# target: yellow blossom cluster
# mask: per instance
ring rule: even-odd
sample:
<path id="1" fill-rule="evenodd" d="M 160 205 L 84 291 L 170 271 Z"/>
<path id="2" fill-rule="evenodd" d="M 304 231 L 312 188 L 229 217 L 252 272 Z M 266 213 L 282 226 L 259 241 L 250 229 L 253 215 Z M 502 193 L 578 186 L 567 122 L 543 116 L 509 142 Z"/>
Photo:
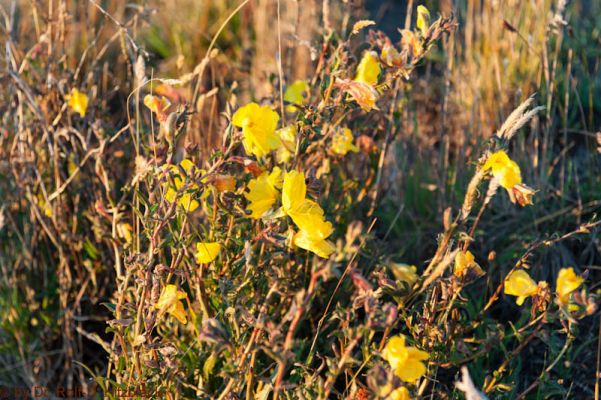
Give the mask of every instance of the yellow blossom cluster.
<path id="1" fill-rule="evenodd" d="M 259 219 L 265 215 L 281 197 L 282 206 L 276 216 L 288 215 L 299 229 L 293 236 L 292 243 L 296 246 L 313 252 L 321 257 L 327 258 L 335 249 L 332 243 L 326 240 L 333 232 L 332 224 L 325 220 L 323 209 L 314 201 L 306 198 L 306 186 L 304 173 L 294 170 L 284 173 L 283 177 L 280 167 L 276 167 L 270 172 L 264 172 L 259 176 L 251 180 L 248 185 L 248 192 L 244 194 L 249 203 L 247 207 L 251 218 Z"/>

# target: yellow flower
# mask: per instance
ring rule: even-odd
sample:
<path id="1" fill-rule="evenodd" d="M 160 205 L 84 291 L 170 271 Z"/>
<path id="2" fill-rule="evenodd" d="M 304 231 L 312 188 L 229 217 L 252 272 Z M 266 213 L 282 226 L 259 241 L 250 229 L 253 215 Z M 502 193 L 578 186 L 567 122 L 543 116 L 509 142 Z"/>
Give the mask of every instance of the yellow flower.
<path id="1" fill-rule="evenodd" d="M 411 265 L 399 263 L 391 263 L 389 266 L 396 280 L 407 283 L 411 288 L 419 278 L 416 272 L 416 265 Z"/>
<path id="2" fill-rule="evenodd" d="M 500 185 L 510 192 L 514 186 L 521 183 L 521 174 L 519 166 L 512 160 L 508 156 L 502 149 L 490 155 L 483 166 L 483 171 L 491 170 L 493 177 L 498 180 Z"/>
<path id="3" fill-rule="evenodd" d="M 421 31 L 422 35 L 425 35 L 430 25 L 430 15 L 429 11 L 425 6 L 421 5 L 420 4 L 417 8 L 417 23 L 416 21 L 417 28 Z"/>
<path id="4" fill-rule="evenodd" d="M 428 359 L 429 354 L 414 347 L 407 347 L 405 344 L 405 338 L 402 334 L 390 338 L 383 352 L 383 357 L 387 360 L 398 377 L 405 382 L 413 383 L 426 373 L 426 367 L 422 361 Z"/>
<path id="5" fill-rule="evenodd" d="M 304 173 L 293 170 L 285 174 L 282 190 L 282 209 L 283 213 L 289 216 L 301 231 L 295 237 L 294 243 L 299 247 L 309 250 L 322 257 L 328 257 L 334 250 L 334 245 L 328 242 L 323 242 L 333 233 L 333 227 L 331 223 L 325 220 L 323 209 L 315 202 L 306 198 L 306 187 Z"/>
<path id="6" fill-rule="evenodd" d="M 185 182 L 180 170 L 176 165 L 168 165 L 164 167 L 172 174 L 172 180 L 169 179 L 164 197 L 170 203 L 176 202 L 178 191 L 184 186 Z M 177 203 L 187 212 L 192 212 L 199 206 L 199 202 L 193 198 L 193 194 L 187 191 L 182 194 Z M 190 160 L 185 159 L 180 162 L 180 165 L 188 176 L 194 175 L 195 166 Z M 199 189 L 197 184 L 192 184 L 189 189 Z"/>
<path id="7" fill-rule="evenodd" d="M 276 129 L 279 118 L 278 114 L 272 110 L 267 106 L 260 106 L 253 102 L 237 110 L 234 114 L 232 120 L 232 125 L 242 128 L 243 132 L 243 144 L 247 153 L 256 155 L 258 157 L 262 157 L 280 146 L 280 139 L 276 132 Z"/>
<path id="8" fill-rule="evenodd" d="M 82 118 L 85 116 L 88 105 L 88 97 L 85 93 L 81 92 L 76 88 L 73 88 L 70 94 L 67 95 L 66 98 L 68 102 L 68 106 L 70 106 L 75 112 L 79 113 Z"/>
<path id="9" fill-rule="evenodd" d="M 556 286 L 556 290 L 560 303 L 564 304 L 568 302 L 570 294 L 580 286 L 585 280 L 580 276 L 576 275 L 573 268 L 569 267 L 570 268 L 562 268 L 559 272 L 557 279 Z"/>
<path id="10" fill-rule="evenodd" d="M 464 252 L 462 251 L 458 252 L 455 257 L 454 271 L 454 275 L 459 277 L 463 276 L 467 273 L 469 269 L 473 269 L 480 275 L 484 273 L 478 263 L 475 262 L 475 257 L 469 250 Z"/>
<path id="11" fill-rule="evenodd" d="M 306 81 L 302 80 L 297 80 L 286 88 L 284 95 L 284 100 L 291 104 L 286 107 L 287 112 L 294 112 L 298 109 L 294 105 L 302 105 L 309 91 L 309 86 Z"/>
<path id="12" fill-rule="evenodd" d="M 522 184 L 521 172 L 519 166 L 512 160 L 508 156 L 502 149 L 490 155 L 482 167 L 484 172 L 490 170 L 493 176 L 502 187 L 506 189 L 512 203 L 518 202 L 522 206 L 533 204 L 532 198 L 536 191 L 526 185 Z"/>
<path id="13" fill-rule="evenodd" d="M 403 387 L 394 390 L 386 399 L 387 400 L 411 400 L 410 394 L 407 388 Z"/>
<path id="14" fill-rule="evenodd" d="M 276 157 L 278 163 L 285 163 L 295 154 L 296 150 L 296 140 L 297 130 L 296 125 L 290 125 L 276 131 L 280 139 L 281 143 L 277 151 Z"/>
<path id="15" fill-rule="evenodd" d="M 294 245 L 298 247 L 312 252 L 323 258 L 327 258 L 335 251 L 335 247 L 330 241 L 316 237 L 312 236 L 306 231 L 300 230 L 298 233 L 294 234 L 293 241 Z M 328 222 L 322 222 L 328 224 Z M 331 223 L 330 226 L 331 229 Z"/>
<path id="16" fill-rule="evenodd" d="M 177 289 L 176 285 L 168 284 L 163 290 L 158 301 L 154 306 L 155 309 L 159 310 L 159 317 L 166 312 L 170 314 L 179 320 L 183 324 L 187 324 L 187 316 L 182 303 L 180 300 L 187 297 L 186 293 Z"/>
<path id="17" fill-rule="evenodd" d="M 282 209 L 285 214 L 291 217 L 294 223 L 302 230 L 306 231 L 315 237 L 325 238 L 333 231 L 330 223 L 324 221 L 324 210 L 315 202 L 306 198 L 306 187 L 304 173 L 293 170 L 285 174 L 284 179 L 282 193 Z"/>
<path id="18" fill-rule="evenodd" d="M 336 154 L 342 155 L 346 155 L 349 151 L 356 152 L 359 150 L 353 143 L 354 136 L 349 128 L 341 128 L 343 129 L 338 129 L 332 138 L 331 151 Z"/>
<path id="19" fill-rule="evenodd" d="M 252 212 L 250 216 L 257 219 L 262 217 L 265 212 L 271 208 L 276 201 L 279 195 L 278 189 L 282 187 L 281 169 L 275 166 L 271 173 L 264 172 L 257 178 L 250 180 L 248 187 L 249 191 L 243 195 L 250 203 L 247 208 Z"/>
<path id="20" fill-rule="evenodd" d="M 221 245 L 216 242 L 199 242 L 196 246 L 197 250 L 196 257 L 196 261 L 200 264 L 204 264 L 212 262 L 216 258 L 219 253 L 221 249 Z"/>
<path id="21" fill-rule="evenodd" d="M 378 81 L 378 77 L 380 73 L 380 65 L 377 56 L 377 54 L 371 51 L 366 51 L 363 56 L 357 68 L 355 79 L 355 81 L 364 83 L 372 86 L 376 85 Z"/>
<path id="22" fill-rule="evenodd" d="M 538 286 L 534 280 L 530 277 L 526 271 L 522 270 L 516 270 L 506 277 L 504 284 L 504 293 L 510 295 L 517 297 L 516 304 L 521 306 L 524 302 L 526 298 L 535 295 L 538 290 Z"/>

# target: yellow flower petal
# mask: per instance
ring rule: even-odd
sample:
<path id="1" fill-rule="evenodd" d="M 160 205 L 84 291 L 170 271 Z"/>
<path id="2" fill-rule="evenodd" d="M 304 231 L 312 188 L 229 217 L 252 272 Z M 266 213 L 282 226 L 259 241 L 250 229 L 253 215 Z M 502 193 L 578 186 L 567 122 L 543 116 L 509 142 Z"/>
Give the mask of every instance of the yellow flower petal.
<path id="1" fill-rule="evenodd" d="M 294 244 L 299 247 L 313 252 L 324 258 L 328 257 L 335 249 L 334 245 L 326 240 L 333 232 L 333 227 L 331 223 L 325 220 L 323 209 L 315 202 L 305 198 L 306 194 L 306 186 L 304 173 L 293 170 L 285 174 L 282 189 L 282 209 L 283 213 L 289 216 L 301 231 L 294 237 Z"/>
<path id="2" fill-rule="evenodd" d="M 570 294 L 578 288 L 585 280 L 580 276 L 576 275 L 573 268 L 569 267 L 570 268 L 562 268 L 559 272 L 556 283 L 556 291 L 560 302 L 563 304 L 568 303 Z"/>
<path id="3" fill-rule="evenodd" d="M 502 149 L 501 151 L 496 152 L 489 156 L 483 167 L 483 171 L 491 170 L 492 175 L 497 179 L 502 187 L 509 191 L 516 185 L 521 183 L 521 172 L 519 166 L 512 160 L 508 156 Z"/>
<path id="4" fill-rule="evenodd" d="M 383 358 L 388 361 L 394 370 L 399 363 L 404 363 L 407 358 L 408 358 L 408 354 L 405 345 L 405 338 L 402 334 L 397 336 L 394 336 L 389 339 L 385 348 L 383 352 Z"/>
<path id="5" fill-rule="evenodd" d="M 317 239 L 325 239 L 331 235 L 333 231 L 333 227 L 331 223 L 325 220 L 323 209 L 315 202 L 306 198 L 298 207 L 288 212 L 288 214 L 299 228 Z"/>
<path id="6" fill-rule="evenodd" d="M 276 155 L 278 163 L 285 163 L 295 154 L 296 148 L 296 140 L 297 130 L 296 125 L 290 125 L 276 131 L 280 139 L 281 143 L 277 151 L 277 155 Z"/>
<path id="7" fill-rule="evenodd" d="M 504 293 L 510 295 L 517 297 L 515 304 L 522 305 L 526 298 L 532 296 L 537 293 L 538 286 L 534 280 L 530 277 L 526 271 L 522 270 L 516 270 L 509 275 L 505 280 L 504 285 Z"/>
<path id="8" fill-rule="evenodd" d="M 73 88 L 70 94 L 66 96 L 68 102 L 68 106 L 72 108 L 75 112 L 79 113 L 82 118 L 85 116 L 88 105 L 88 97 L 85 93 L 81 92 L 76 88 Z"/>
<path id="9" fill-rule="evenodd" d="M 471 269 L 475 270 L 479 275 L 483 273 L 481 268 L 475 261 L 475 257 L 469 250 L 464 252 L 461 251 L 456 254 L 455 258 L 454 271 L 453 270 L 454 275 L 459 277 L 463 276 Z"/>
<path id="10" fill-rule="evenodd" d="M 411 400 L 409 391 L 405 387 L 401 387 L 399 388 L 394 390 L 387 398 L 387 400 Z"/>
<path id="11" fill-rule="evenodd" d="M 117 232 L 118 236 L 125 240 L 127 244 L 128 243 L 131 243 L 132 237 L 132 227 L 129 223 L 125 222 L 120 222 L 122 223 L 117 224 L 116 229 L 117 227 Z"/>
<path id="12" fill-rule="evenodd" d="M 372 86 L 376 85 L 378 81 L 378 77 L 380 73 L 380 65 L 378 59 L 377 54 L 371 51 L 365 51 L 363 56 L 357 68 L 355 79 L 355 81 L 364 83 Z"/>
<path id="13" fill-rule="evenodd" d="M 294 170 L 285 173 L 283 182 L 282 195 L 282 205 L 284 212 L 288 213 L 298 208 L 300 204 L 302 204 L 305 199 L 306 193 L 306 187 L 304 173 Z"/>
<path id="14" fill-rule="evenodd" d="M 261 218 L 266 211 L 270 209 L 277 200 L 279 195 L 277 188 L 282 186 L 281 168 L 275 167 L 271 173 L 264 172 L 258 177 L 249 181 L 248 186 L 248 192 L 244 194 L 245 198 L 250 202 L 247 209 L 251 211 L 251 217 L 256 219 Z"/>
<path id="15" fill-rule="evenodd" d="M 417 20 L 416 22 L 417 28 L 421 31 L 422 35 L 425 35 L 430 25 L 430 15 L 429 11 L 425 6 L 421 5 L 420 4 L 417 8 Z"/>
<path id="16" fill-rule="evenodd" d="M 405 343 L 405 337 L 401 335 L 390 338 L 383 352 L 383 357 L 387 360 L 398 377 L 402 380 L 410 383 L 414 382 L 426 373 L 427 369 L 423 361 L 429 358 L 429 354 L 414 347 L 407 347 Z"/>
<path id="17" fill-rule="evenodd" d="M 195 168 L 196 168 L 194 163 L 190 160 L 188 159 L 184 159 L 180 162 L 180 166 L 185 170 L 187 174 L 193 174 Z"/>
<path id="18" fill-rule="evenodd" d="M 294 244 L 298 247 L 312 252 L 323 258 L 328 258 L 335 250 L 335 246 L 329 241 L 311 236 L 308 232 L 300 230 L 297 234 L 294 235 Z"/>
<path id="19" fill-rule="evenodd" d="M 197 250 L 196 257 L 197 262 L 201 264 L 206 263 L 210 263 L 216 258 L 219 253 L 221 249 L 221 245 L 216 242 L 201 242 L 196 245 Z"/>
<path id="20" fill-rule="evenodd" d="M 169 284 L 165 286 L 157 302 L 153 307 L 159 311 L 159 318 L 163 313 L 168 313 L 177 318 L 180 322 L 184 324 L 187 322 L 186 313 L 180 300 L 186 298 L 187 296 L 185 292 L 178 290 L 176 285 Z"/>
<path id="21" fill-rule="evenodd" d="M 255 103 L 251 103 L 237 110 L 233 116 L 232 121 L 232 125 L 242 128 L 243 132 L 243 144 L 247 153 L 256 155 L 258 157 L 263 157 L 271 151 L 277 149 L 280 145 L 280 141 L 279 137 L 276 133 L 276 129 L 279 118 L 278 114 L 267 106 L 260 106 Z"/>
<path id="22" fill-rule="evenodd" d="M 407 347 L 406 349 L 408 354 L 408 358 L 413 359 L 419 361 L 427 360 L 429 357 L 428 353 L 424 351 L 418 349 L 414 347 Z"/>
<path id="23" fill-rule="evenodd" d="M 409 383 L 415 383 L 419 378 L 425 374 L 427 370 L 425 364 L 415 359 L 408 358 L 403 364 L 397 365 L 396 372 L 397 376 L 402 380 Z"/>
<path id="24" fill-rule="evenodd" d="M 178 301 L 173 304 L 173 305 L 168 312 L 177 319 L 178 319 L 180 323 L 185 324 L 187 323 L 187 315 L 183 306 L 182 302 Z"/>
<path id="25" fill-rule="evenodd" d="M 193 199 L 193 196 L 189 193 L 183 193 L 178 202 L 179 205 L 187 212 L 191 212 L 198 208 L 199 207 L 199 203 L 198 201 Z"/>

